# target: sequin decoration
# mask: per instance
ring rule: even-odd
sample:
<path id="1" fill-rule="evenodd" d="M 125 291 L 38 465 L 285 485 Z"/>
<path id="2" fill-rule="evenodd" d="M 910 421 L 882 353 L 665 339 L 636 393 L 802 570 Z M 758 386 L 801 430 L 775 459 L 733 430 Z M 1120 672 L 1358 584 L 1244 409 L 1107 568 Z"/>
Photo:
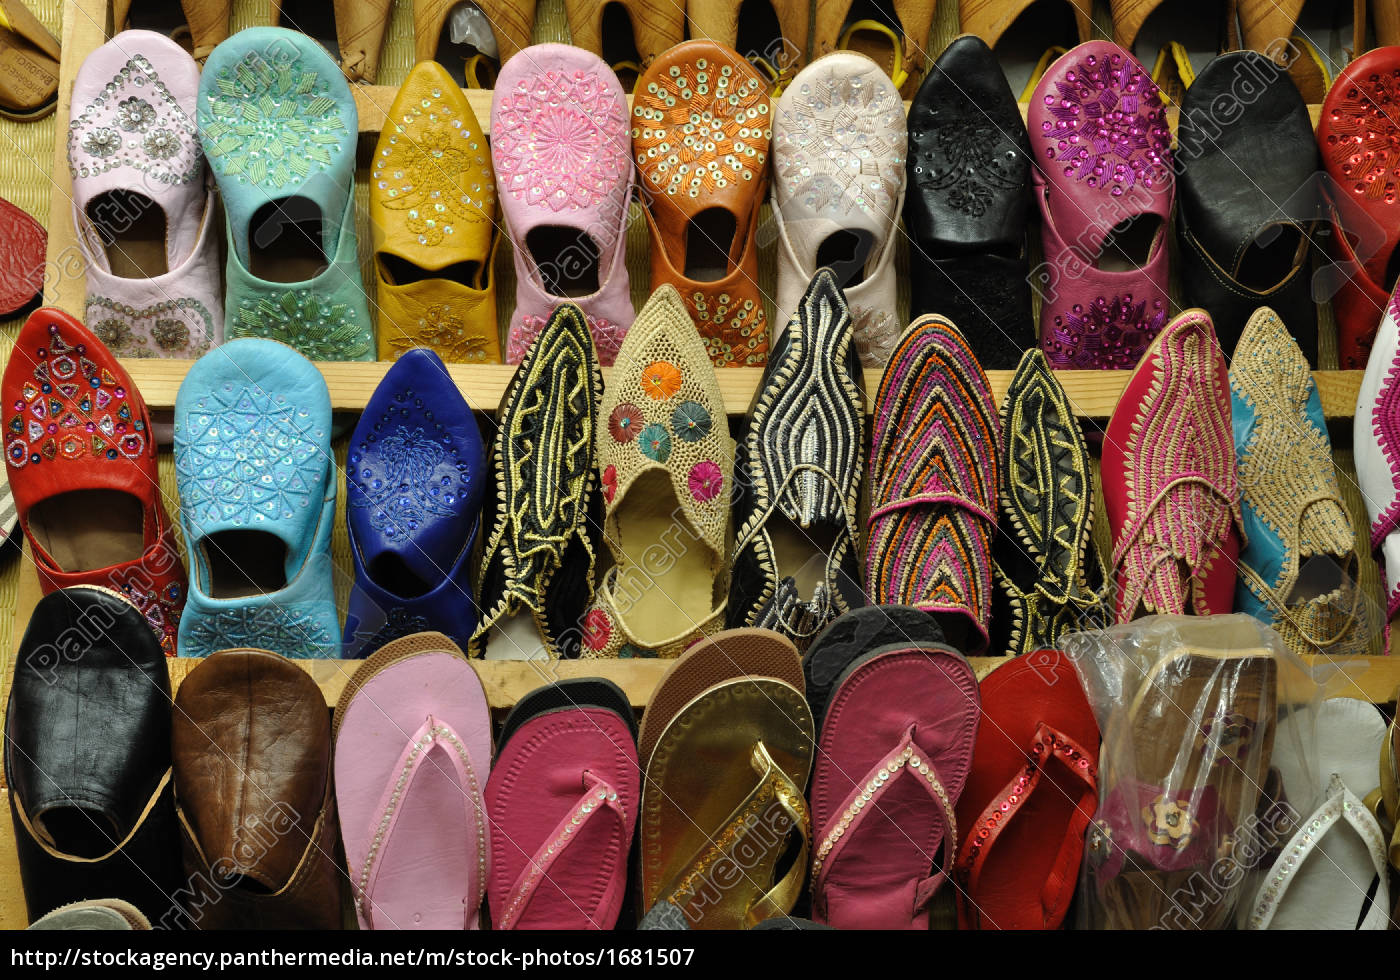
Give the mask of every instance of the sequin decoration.
<path id="1" fill-rule="evenodd" d="M 496 94 L 502 104 L 495 109 L 492 137 L 495 166 L 502 191 L 529 205 L 543 205 L 556 212 L 593 208 L 626 185 L 630 176 L 625 105 L 595 72 L 548 70 L 520 79 L 512 92 Z"/>
<path id="2" fill-rule="evenodd" d="M 405 212 L 408 230 L 417 237 L 418 244 L 430 247 L 452 242 L 461 226 L 489 221 L 495 212 L 495 188 L 491 180 L 479 178 L 490 173 L 487 142 L 469 117 L 461 117 L 448 105 L 441 102 L 442 90 L 433 89 L 430 96 L 410 106 L 404 115 L 386 124 L 393 127 L 391 136 L 374 161 L 370 178 L 383 193 L 378 201 L 386 209 Z"/>
<path id="3" fill-rule="evenodd" d="M 277 297 L 248 297 L 243 300 L 235 318 L 228 328 L 230 337 L 260 337 L 278 341 L 293 347 L 311 360 L 358 360 L 371 349 L 370 331 L 360 322 L 351 308 L 345 304 L 322 302 L 314 289 L 288 290 Z"/>
<path id="4" fill-rule="evenodd" d="M 57 324 L 49 324 L 47 345 L 25 353 L 35 365 L 32 378 L 21 386 L 20 397 L 9 406 L 5 431 L 7 464 L 14 469 L 58 460 L 104 460 L 137 459 L 147 451 L 149 434 L 140 407 L 134 407 L 128 391 L 111 371 L 99 367 L 90 356 L 85 344 L 69 344 Z"/>
<path id="5" fill-rule="evenodd" d="M 197 398 L 186 419 L 187 430 L 177 442 L 176 468 L 187 525 L 192 528 L 233 526 L 256 529 L 298 517 L 307 507 L 322 507 L 329 461 L 320 448 L 327 434 L 314 426 L 308 410 L 289 403 L 284 395 L 273 395 L 255 386 L 240 387 L 227 383 Z"/>
<path id="6" fill-rule="evenodd" d="M 584 314 L 596 347 L 600 365 L 609 366 L 615 361 L 617 353 L 628 329 L 605 318 Z M 522 319 L 519 328 L 511 330 L 507 343 L 507 363 L 519 363 L 549 320 L 545 317 L 526 314 Z"/>
<path id="7" fill-rule="evenodd" d="M 1158 795 L 1146 806 L 1142 807 L 1141 816 L 1147 827 L 1147 838 L 1158 846 L 1169 846 L 1178 851 L 1182 850 L 1191 842 L 1192 836 L 1199 827 L 1191 812 L 1189 799 L 1176 800 L 1166 795 Z"/>
<path id="8" fill-rule="evenodd" d="M 75 179 L 96 176 L 114 170 L 127 169 L 142 173 L 142 179 L 165 185 L 187 184 L 203 175 L 203 156 L 197 144 L 195 121 L 186 114 L 147 59 L 138 53 L 127 60 L 87 106 L 74 114 L 68 128 L 68 155 L 70 174 Z"/>
<path id="9" fill-rule="evenodd" d="M 633 151 L 642 176 L 659 192 L 698 198 L 735 182 L 761 180 L 771 137 L 770 100 L 767 88 L 753 71 L 728 64 L 714 64 L 702 57 L 671 66 L 634 95 L 632 139 Z"/>
<path id="10" fill-rule="evenodd" d="M 724 291 L 715 296 L 701 288 L 682 295 L 700 333 L 712 362 L 718 366 L 762 366 L 766 361 L 769 344 L 766 313 L 760 300 L 749 297 L 739 297 Z"/>
<path id="11" fill-rule="evenodd" d="M 214 328 L 213 316 L 200 300 L 188 297 L 164 300 L 147 307 L 136 307 L 104 296 L 89 294 L 86 303 L 86 318 L 97 336 L 118 357 L 172 356 L 194 358 L 201 356 L 211 347 Z"/>
<path id="12" fill-rule="evenodd" d="M 1167 313 L 1165 298 L 1136 301 L 1131 293 L 1119 296 L 1095 298 L 1087 305 L 1076 303 L 1068 310 L 1053 317 L 1053 329 L 1042 336 L 1042 347 L 1052 366 L 1058 368 L 1107 369 L 1131 369 L 1166 323 Z"/>
<path id="13" fill-rule="evenodd" d="M 1334 172 L 1340 172 L 1346 189 L 1371 202 L 1395 204 L 1400 183 L 1400 68 L 1385 72 L 1373 72 L 1363 77 L 1353 77 L 1329 115 L 1330 126 L 1323 150 L 1333 165 Z"/>
<path id="14" fill-rule="evenodd" d="M 330 86 L 316 71 L 305 68 L 297 55 L 273 47 L 264 52 L 251 51 L 235 63 L 221 68 L 213 85 L 201 89 L 200 138 L 210 163 L 222 175 L 272 191 L 292 185 L 332 165 L 332 152 L 354 141 L 356 134 L 348 130 L 343 110 L 330 94 Z"/>
<path id="15" fill-rule="evenodd" d="M 393 420 L 399 416 L 398 410 L 391 408 L 377 426 L 373 444 L 361 443 L 350 456 L 350 466 L 357 478 L 346 480 L 350 506 L 368 510 L 370 526 L 390 540 L 405 540 L 417 532 L 420 526 L 458 515 L 459 497 L 467 483 L 466 466 L 444 440 L 440 422 L 435 438 L 418 427 L 409 428 L 394 425 Z M 422 398 L 417 400 L 421 411 Z"/>
<path id="16" fill-rule="evenodd" d="M 820 76 L 804 82 L 782 114 L 782 125 L 775 130 L 773 148 L 775 174 L 793 200 L 808 212 L 848 216 L 855 208 L 877 218 L 895 217 L 904 180 L 905 148 L 903 136 L 896 142 L 889 139 L 890 132 L 903 133 L 905 127 L 904 108 L 898 92 L 879 69 L 873 65 L 866 71 L 828 69 Z"/>
<path id="17" fill-rule="evenodd" d="M 1159 90 L 1138 63 L 1127 54 L 1115 53 L 1105 56 L 1091 54 L 1065 74 L 1064 80 L 1056 83 L 1056 92 L 1044 96 L 1051 119 L 1042 123 L 1041 136 L 1049 142 L 1044 155 L 1061 168 L 1065 176 L 1086 182 L 1089 187 L 1108 188 L 1114 198 L 1139 185 L 1150 190 L 1171 179 L 1170 158 L 1171 136 Z"/>

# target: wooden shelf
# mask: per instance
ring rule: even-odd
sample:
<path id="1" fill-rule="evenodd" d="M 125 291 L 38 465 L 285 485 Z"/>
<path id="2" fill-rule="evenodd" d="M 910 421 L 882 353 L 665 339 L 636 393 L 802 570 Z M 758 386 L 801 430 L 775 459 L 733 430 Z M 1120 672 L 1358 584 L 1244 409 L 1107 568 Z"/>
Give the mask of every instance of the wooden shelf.
<path id="1" fill-rule="evenodd" d="M 1131 371 L 1064 370 L 1056 372 L 1078 416 L 1103 420 L 1111 416 Z M 388 362 L 318 362 L 331 393 L 332 407 L 338 411 L 361 411 L 390 366 Z M 154 410 L 173 408 L 178 389 L 192 362 L 167 359 L 130 359 L 122 362 L 148 405 Z M 496 413 L 515 369 L 505 365 L 449 364 L 450 375 L 474 411 Z M 1352 418 L 1363 371 L 1320 371 L 1314 373 L 1326 418 L 1345 419 Z M 716 371 L 727 412 L 733 417 L 746 414 L 762 373 L 760 368 L 729 368 Z M 1012 370 L 988 371 L 996 402 L 1000 403 L 1012 378 Z M 880 371 L 865 371 L 868 412 L 880 381 Z M 611 369 L 602 369 L 606 381 Z"/>

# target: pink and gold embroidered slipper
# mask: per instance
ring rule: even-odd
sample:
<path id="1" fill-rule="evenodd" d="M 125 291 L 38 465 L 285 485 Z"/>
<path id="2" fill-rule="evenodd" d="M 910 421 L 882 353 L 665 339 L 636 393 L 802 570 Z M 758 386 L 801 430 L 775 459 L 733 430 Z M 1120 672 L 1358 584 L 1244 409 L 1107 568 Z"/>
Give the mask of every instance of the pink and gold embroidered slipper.
<path id="1" fill-rule="evenodd" d="M 980 685 L 982 715 L 971 771 L 956 810 L 962 835 L 956 869 L 959 926 L 965 929 L 1059 929 L 1078 885 L 1085 833 L 1097 807 L 1098 727 L 1072 661 L 1055 650 L 1039 650 L 1014 658 L 995 669 Z"/>
<path id="2" fill-rule="evenodd" d="M 997 527 L 1000 422 L 988 380 L 966 340 L 950 322 L 933 314 L 914 321 L 895 346 L 875 399 L 866 580 L 871 604 L 907 604 L 936 615 L 949 644 L 972 655 L 986 648 L 992 591 L 991 543 Z"/>
<path id="3" fill-rule="evenodd" d="M 357 670 L 336 706 L 333 730 L 335 785 L 345 855 L 360 929 L 478 929 L 489 864 L 488 830 L 482 796 L 491 763 L 491 714 L 482 685 L 461 650 L 443 634 L 420 633 L 391 642 L 367 659 Z"/>
<path id="4" fill-rule="evenodd" d="M 486 807 L 491 830 L 491 868 L 487 885 L 493 929 L 613 929 L 626 891 L 628 858 L 640 800 L 641 780 L 637 756 L 634 714 L 625 694 L 609 680 L 575 677 L 540 688 L 520 699 L 504 723 L 500 748 L 486 787 Z"/>
<path id="5" fill-rule="evenodd" d="M 811 883 L 814 919 L 841 929 L 928 929 L 928 907 L 953 867 L 959 835 L 955 809 L 971 767 L 979 716 L 979 697 L 974 671 L 962 655 L 942 644 L 901 642 L 856 654 L 837 681 L 823 721 L 811 791 L 813 828 Z"/>
<path id="6" fill-rule="evenodd" d="M 1144 613 L 1212 615 L 1232 611 L 1242 523 L 1227 368 L 1208 313 L 1195 309 L 1184 312 L 1165 327 L 1148 348 L 1128 382 L 1108 426 L 1103 446 L 1101 474 L 1107 514 L 1114 541 L 1112 568 L 1117 587 L 1116 618 L 1122 624 Z"/>
<path id="7" fill-rule="evenodd" d="M 623 342 L 599 411 L 597 446 L 605 509 L 604 539 L 614 559 L 581 623 L 583 657 L 674 658 L 699 637 L 723 629 L 728 590 L 728 564 L 734 448 L 715 371 L 681 297 L 671 285 L 656 289 Z"/>

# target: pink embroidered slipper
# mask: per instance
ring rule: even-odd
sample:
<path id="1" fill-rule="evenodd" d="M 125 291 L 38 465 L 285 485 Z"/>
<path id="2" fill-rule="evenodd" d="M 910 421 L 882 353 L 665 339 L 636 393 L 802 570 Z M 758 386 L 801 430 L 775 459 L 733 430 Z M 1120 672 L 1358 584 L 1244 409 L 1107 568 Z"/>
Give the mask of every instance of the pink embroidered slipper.
<path id="1" fill-rule="evenodd" d="M 626 223 L 634 181 L 625 94 L 615 75 L 598 56 L 570 45 L 547 43 L 522 49 L 503 66 L 493 92 L 490 140 L 499 200 L 513 249 L 518 292 L 507 339 L 506 362 L 518 363 L 557 305 L 567 300 L 582 308 L 593 333 L 602 365 L 611 365 L 634 316 L 625 261 Z"/>
<path id="2" fill-rule="evenodd" d="M 811 877 L 813 918 L 841 929 L 928 929 L 928 905 L 952 870 L 959 840 L 955 808 L 969 774 L 981 707 L 974 671 L 962 655 L 940 643 L 889 644 L 855 656 L 839 678 L 825 712 L 811 789 L 814 850 Z"/>
<path id="3" fill-rule="evenodd" d="M 1242 523 L 1227 368 L 1208 314 L 1199 309 L 1185 311 L 1158 334 L 1129 380 L 1107 428 L 1103 446 L 1101 473 L 1106 508 L 1114 543 L 1112 565 L 1116 583 L 1116 620 L 1123 624 L 1144 613 L 1212 615 L 1232 611 Z"/>
<path id="4" fill-rule="evenodd" d="M 633 710 L 625 694 L 608 680 L 576 677 L 536 689 L 519 701 L 504 722 L 500 748 L 486 787 L 486 807 L 491 830 L 491 868 L 487 885 L 493 929 L 612 929 L 616 924 L 626 892 L 628 859 L 639 807 L 641 786 Z"/>
<path id="5" fill-rule="evenodd" d="M 121 33 L 87 57 L 74 79 L 67 154 L 73 186 L 74 223 L 87 270 L 86 325 L 116 356 L 197 358 L 222 341 L 224 315 L 212 190 L 207 186 L 204 155 L 197 138 L 195 116 L 200 70 L 190 55 L 169 38 L 151 31 L 135 30 Z"/>
<path id="6" fill-rule="evenodd" d="M 1391 296 L 1376 333 L 1358 394 L 1353 433 L 1357 478 L 1371 524 L 1370 548 L 1380 562 L 1387 590 L 1386 613 L 1387 651 L 1389 647 L 1389 624 L 1400 612 L 1400 529 L 1400 291 Z"/>
<path id="7" fill-rule="evenodd" d="M 1041 347 L 1054 368 L 1131 368 L 1166 321 L 1168 312 L 1168 228 L 1174 196 L 1170 132 L 1157 86 L 1131 54 L 1109 41 L 1091 41 L 1075 47 L 1051 65 L 1037 85 L 1028 108 L 1027 126 L 1034 153 L 1035 197 L 1041 210 L 1044 263 L 1036 270 L 1041 294 Z"/>
<path id="8" fill-rule="evenodd" d="M 491 719 L 485 691 L 462 651 L 441 633 L 420 633 L 391 642 L 367 659 L 356 671 L 334 711 L 335 785 L 345 854 L 360 929 L 478 929 L 489 864 L 488 836 L 482 796 L 491 763 Z"/>
<path id="9" fill-rule="evenodd" d="M 997 523 L 1000 422 L 988 379 L 964 337 L 942 317 L 930 314 L 917 319 L 898 341 L 883 376 L 875 399 L 866 580 L 871 604 L 908 604 L 935 615 L 952 646 L 975 654 L 986 647 L 992 592 L 991 544 Z"/>

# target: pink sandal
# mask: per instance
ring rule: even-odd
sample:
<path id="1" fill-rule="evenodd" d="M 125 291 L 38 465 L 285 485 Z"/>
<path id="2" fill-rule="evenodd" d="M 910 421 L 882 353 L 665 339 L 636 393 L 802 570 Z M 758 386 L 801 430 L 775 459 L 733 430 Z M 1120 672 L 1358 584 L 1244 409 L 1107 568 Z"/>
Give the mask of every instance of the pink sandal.
<path id="1" fill-rule="evenodd" d="M 612 929 L 616 925 L 626 891 L 628 858 L 638 812 L 640 777 L 633 711 L 625 694 L 610 681 L 580 677 L 538 688 L 519 701 L 505 721 L 499 753 L 486 788 L 486 806 L 491 828 L 491 869 L 487 885 L 493 929 Z"/>
<path id="2" fill-rule="evenodd" d="M 360 929 L 478 929 L 490 858 L 482 798 L 491 759 L 491 714 L 482 685 L 462 652 L 444 634 L 420 633 L 391 642 L 365 661 L 353 676 L 334 712 L 335 784 L 345 853 Z"/>
<path id="3" fill-rule="evenodd" d="M 836 683 L 822 726 L 811 793 L 814 845 L 811 882 L 813 919 L 843 929 L 928 929 L 928 905 L 952 870 L 958 843 L 955 808 L 970 770 L 980 710 L 978 688 L 972 668 L 961 654 L 936 643 L 895 643 L 856 656 Z"/>

